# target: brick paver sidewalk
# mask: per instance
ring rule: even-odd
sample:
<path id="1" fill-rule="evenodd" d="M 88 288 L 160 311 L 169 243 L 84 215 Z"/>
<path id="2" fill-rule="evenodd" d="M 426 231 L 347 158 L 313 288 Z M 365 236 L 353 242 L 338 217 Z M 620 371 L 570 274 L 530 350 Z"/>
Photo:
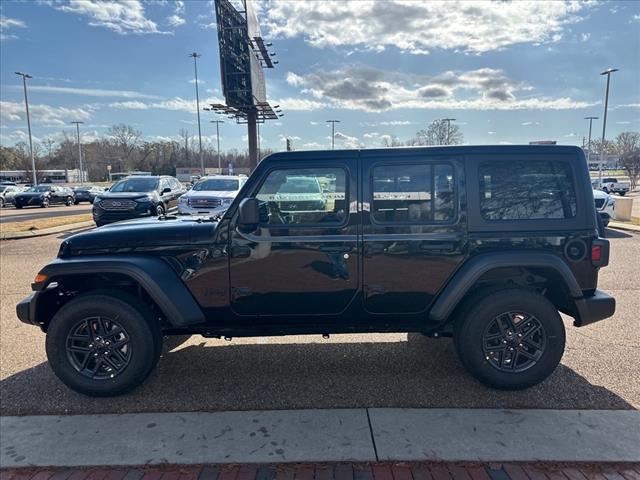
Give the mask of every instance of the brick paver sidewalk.
<path id="1" fill-rule="evenodd" d="M 145 468 L 37 469 L 9 469 L 0 471 L 0 480 L 640 480 L 640 464 L 587 465 L 583 464 L 471 464 L 441 463 L 393 463 L 351 464 L 341 463 L 337 464 L 311 464 L 195 466 L 169 466 Z"/>

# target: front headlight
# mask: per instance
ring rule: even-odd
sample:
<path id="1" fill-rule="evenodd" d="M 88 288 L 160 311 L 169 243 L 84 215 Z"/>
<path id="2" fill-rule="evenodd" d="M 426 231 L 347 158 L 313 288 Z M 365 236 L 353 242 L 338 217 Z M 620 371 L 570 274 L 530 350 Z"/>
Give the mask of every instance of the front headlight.
<path id="1" fill-rule="evenodd" d="M 178 202 L 181 204 L 187 204 L 188 200 L 188 198 L 184 195 L 180 197 L 179 196 Z"/>
<path id="2" fill-rule="evenodd" d="M 146 197 L 144 197 L 136 199 L 137 202 L 140 203 L 148 203 L 152 202 L 153 198 L 148 196 Z"/>
<path id="3" fill-rule="evenodd" d="M 233 199 L 229 198 L 224 198 L 226 199 L 222 199 L 222 205 L 228 206 L 229 205 L 232 203 Z"/>

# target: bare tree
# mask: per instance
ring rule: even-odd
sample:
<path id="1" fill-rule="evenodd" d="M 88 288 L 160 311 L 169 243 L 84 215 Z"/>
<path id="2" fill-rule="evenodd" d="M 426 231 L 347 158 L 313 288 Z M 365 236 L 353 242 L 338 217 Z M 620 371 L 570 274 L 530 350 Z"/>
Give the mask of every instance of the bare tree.
<path id="1" fill-rule="evenodd" d="M 107 133 L 110 138 L 110 142 L 115 146 L 119 153 L 120 167 L 120 171 L 123 171 L 123 167 L 128 168 L 131 155 L 141 144 L 141 132 L 126 124 L 119 124 L 111 127 Z"/>
<path id="2" fill-rule="evenodd" d="M 414 145 L 455 145 L 463 143 L 463 135 L 458 125 L 452 124 L 446 120 L 435 120 L 428 126 L 426 130 L 421 130 L 416 134 L 416 138 L 409 142 Z"/>
<path id="3" fill-rule="evenodd" d="M 180 129 L 179 134 L 182 140 L 183 149 L 184 153 L 184 164 L 185 166 L 189 166 L 189 151 L 190 135 L 188 130 L 184 129 Z"/>
<path id="4" fill-rule="evenodd" d="M 43 139 L 41 143 L 47 152 L 47 163 L 50 167 L 52 165 L 53 155 L 57 143 L 55 139 L 52 137 L 45 137 L 47 138 Z"/>
<path id="5" fill-rule="evenodd" d="M 636 132 L 622 132 L 615 138 L 616 153 L 618 154 L 620 163 L 623 168 L 629 177 L 631 186 L 631 191 L 635 189 L 640 179 L 640 133 Z"/>

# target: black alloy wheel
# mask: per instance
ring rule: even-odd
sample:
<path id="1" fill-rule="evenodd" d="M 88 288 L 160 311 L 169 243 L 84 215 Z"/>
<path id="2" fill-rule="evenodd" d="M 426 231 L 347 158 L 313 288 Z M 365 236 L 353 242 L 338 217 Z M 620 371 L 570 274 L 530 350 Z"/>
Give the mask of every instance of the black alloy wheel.
<path id="1" fill-rule="evenodd" d="M 132 354 L 132 347 L 129 335 L 122 325 L 117 320 L 99 316 L 82 319 L 74 328 L 69 331 L 66 342 L 67 357 L 70 363 L 79 373 L 88 378 L 96 380 L 112 379 L 124 371 L 129 364 Z"/>
<path id="2" fill-rule="evenodd" d="M 487 326 L 482 337 L 482 347 L 486 359 L 493 367 L 502 372 L 509 373 L 517 373 L 525 371 L 534 366 L 540 359 L 544 353 L 546 345 L 546 333 L 543 325 L 533 316 L 525 312 L 505 312 L 495 317 Z"/>
<path id="3" fill-rule="evenodd" d="M 66 206 L 71 206 L 73 203 L 73 198 L 71 197 L 67 197 L 66 202 L 65 201 Z"/>

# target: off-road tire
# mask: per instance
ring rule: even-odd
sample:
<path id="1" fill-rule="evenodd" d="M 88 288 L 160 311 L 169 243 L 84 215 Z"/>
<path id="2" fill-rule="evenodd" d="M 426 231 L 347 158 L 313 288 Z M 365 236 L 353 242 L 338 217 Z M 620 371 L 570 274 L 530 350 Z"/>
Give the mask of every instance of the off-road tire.
<path id="1" fill-rule="evenodd" d="M 49 325 L 46 338 L 46 351 L 50 366 L 58 378 L 70 388 L 85 395 L 100 397 L 114 396 L 128 392 L 141 384 L 149 375 L 156 365 L 161 353 L 162 338 L 160 326 L 149 309 L 135 297 L 122 292 L 112 291 L 100 291 L 83 294 L 64 305 L 56 314 Z M 84 375 L 72 364 L 67 351 L 68 334 L 84 319 L 97 316 L 116 319 L 128 335 L 131 351 L 128 364 L 113 378 L 93 379 Z"/>
<path id="2" fill-rule="evenodd" d="M 563 355 L 565 346 L 565 327 L 555 306 L 543 296 L 533 291 L 517 288 L 507 288 L 489 292 L 480 292 L 468 299 L 458 312 L 454 327 L 454 344 L 459 357 L 465 368 L 478 380 L 488 386 L 502 390 L 519 390 L 531 387 L 545 380 L 557 367 Z M 484 337 L 491 323 L 505 312 L 522 312 L 535 318 L 544 331 L 545 339 L 544 348 L 539 359 L 524 371 L 516 372 L 505 372 L 493 365 L 483 348 Z"/>

